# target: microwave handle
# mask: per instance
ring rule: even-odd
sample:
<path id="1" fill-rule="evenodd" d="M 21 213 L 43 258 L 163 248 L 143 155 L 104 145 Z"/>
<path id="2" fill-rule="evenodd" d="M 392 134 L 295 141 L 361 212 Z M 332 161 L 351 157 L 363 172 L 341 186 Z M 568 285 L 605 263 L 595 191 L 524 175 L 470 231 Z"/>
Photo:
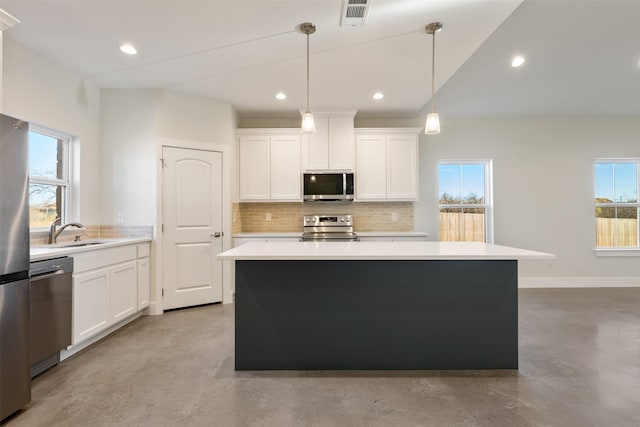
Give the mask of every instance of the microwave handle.
<path id="1" fill-rule="evenodd" d="M 346 173 L 343 173 L 343 189 L 342 187 L 343 195 L 347 196 L 346 195 L 347 193 L 346 194 L 347 188 Z"/>

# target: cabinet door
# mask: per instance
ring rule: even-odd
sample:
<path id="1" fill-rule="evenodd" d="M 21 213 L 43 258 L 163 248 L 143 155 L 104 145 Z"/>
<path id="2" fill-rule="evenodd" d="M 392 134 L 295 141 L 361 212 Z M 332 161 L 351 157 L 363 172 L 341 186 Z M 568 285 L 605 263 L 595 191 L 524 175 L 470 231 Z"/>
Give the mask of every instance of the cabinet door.
<path id="1" fill-rule="evenodd" d="M 270 198 L 273 200 L 283 200 L 302 201 L 301 190 L 300 151 L 300 135 L 288 135 L 286 136 L 272 136 L 270 142 L 270 155 L 271 159 L 270 172 Z"/>
<path id="2" fill-rule="evenodd" d="M 110 315 L 113 322 L 117 322 L 133 314 L 137 311 L 137 262 L 134 260 L 110 268 Z"/>
<path id="3" fill-rule="evenodd" d="M 261 135 L 256 136 L 242 136 L 239 140 L 239 150 L 240 194 L 239 196 L 241 200 L 269 200 L 270 196 L 270 140 L 269 136 Z"/>
<path id="4" fill-rule="evenodd" d="M 150 280 L 150 269 L 149 258 L 145 257 L 137 260 L 137 310 L 139 311 L 149 306 Z"/>
<path id="5" fill-rule="evenodd" d="M 94 335 L 107 328 L 110 324 L 109 307 L 110 296 L 109 291 L 110 272 L 108 267 L 83 273 L 73 275 L 73 343 L 74 345 Z"/>
<path id="6" fill-rule="evenodd" d="M 417 141 L 416 137 L 410 136 L 400 136 L 388 135 L 387 140 L 387 199 L 404 200 L 417 200 Z"/>
<path id="7" fill-rule="evenodd" d="M 353 170 L 354 147 L 353 118 L 329 118 L 329 145 L 328 149 L 329 163 L 329 169 Z"/>
<path id="8" fill-rule="evenodd" d="M 316 132 L 313 134 L 307 134 L 303 135 L 302 162 L 302 166 L 303 170 L 324 170 L 329 169 L 329 119 L 326 117 L 315 117 L 315 124 Z"/>
<path id="9" fill-rule="evenodd" d="M 384 135 L 360 135 L 356 137 L 356 200 L 384 200 L 386 197 L 386 139 Z"/>

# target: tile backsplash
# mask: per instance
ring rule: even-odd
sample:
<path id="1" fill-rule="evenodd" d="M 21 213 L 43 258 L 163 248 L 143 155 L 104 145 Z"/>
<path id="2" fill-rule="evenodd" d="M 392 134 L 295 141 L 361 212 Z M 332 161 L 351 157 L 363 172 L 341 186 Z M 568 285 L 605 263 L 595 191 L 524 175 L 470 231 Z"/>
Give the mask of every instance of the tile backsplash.
<path id="1" fill-rule="evenodd" d="M 75 240 L 78 235 L 80 240 L 116 238 L 152 238 L 152 226 L 94 225 L 86 225 L 81 229 L 70 227 L 64 230 L 57 238 L 58 243 L 70 242 Z M 48 235 L 48 231 L 36 231 L 30 233 L 30 244 L 34 246 L 47 244 Z"/>
<path id="2" fill-rule="evenodd" d="M 414 231 L 413 202 L 388 202 L 320 203 L 297 203 L 293 202 L 271 203 L 246 203 L 233 203 L 233 233 L 248 232 L 301 232 L 303 228 L 302 219 L 304 215 L 323 214 L 353 214 L 354 231 L 358 232 L 371 231 Z"/>

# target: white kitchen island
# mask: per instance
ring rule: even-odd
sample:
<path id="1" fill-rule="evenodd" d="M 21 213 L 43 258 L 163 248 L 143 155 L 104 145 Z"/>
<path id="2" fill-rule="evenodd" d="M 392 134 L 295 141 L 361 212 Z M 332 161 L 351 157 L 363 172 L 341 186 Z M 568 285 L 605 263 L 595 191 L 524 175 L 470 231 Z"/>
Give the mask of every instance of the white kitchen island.
<path id="1" fill-rule="evenodd" d="M 525 259 L 553 259 L 551 254 L 483 243 L 425 242 L 251 242 L 219 254 L 218 259 L 236 260 L 236 333 L 235 366 L 238 370 L 284 369 L 326 369 L 330 370 L 395 369 L 518 369 L 517 261 Z"/>

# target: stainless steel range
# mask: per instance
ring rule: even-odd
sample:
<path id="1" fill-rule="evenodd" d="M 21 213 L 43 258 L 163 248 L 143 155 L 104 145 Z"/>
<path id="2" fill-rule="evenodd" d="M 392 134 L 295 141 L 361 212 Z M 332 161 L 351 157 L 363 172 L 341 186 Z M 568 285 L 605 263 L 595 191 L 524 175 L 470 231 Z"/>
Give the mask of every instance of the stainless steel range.
<path id="1" fill-rule="evenodd" d="M 303 230 L 302 241 L 313 241 L 317 242 L 322 241 L 332 242 L 347 241 L 359 241 L 358 237 L 353 231 L 353 222 L 352 215 L 310 215 L 304 216 L 303 223 Z"/>

